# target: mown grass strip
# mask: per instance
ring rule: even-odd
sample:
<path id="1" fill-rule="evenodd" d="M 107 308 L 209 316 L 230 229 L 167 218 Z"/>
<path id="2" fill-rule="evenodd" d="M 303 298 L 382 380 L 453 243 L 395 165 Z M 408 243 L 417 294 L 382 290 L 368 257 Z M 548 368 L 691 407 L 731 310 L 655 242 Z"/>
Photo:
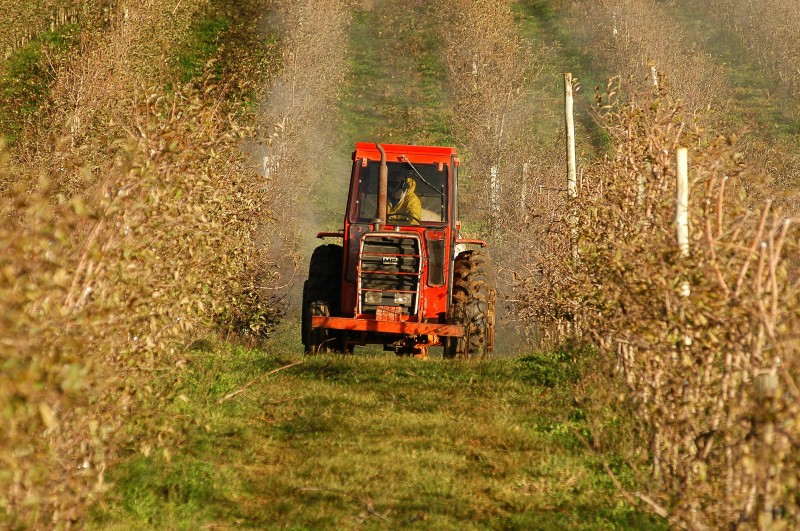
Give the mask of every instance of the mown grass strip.
<path id="1" fill-rule="evenodd" d="M 792 142 L 796 147 L 800 142 L 800 108 L 788 89 L 777 81 L 775 73 L 769 67 L 758 64 L 758 57 L 748 49 L 732 29 L 726 27 L 718 15 L 710 11 L 708 7 L 701 3 L 688 10 L 678 4 L 670 6 L 669 12 L 674 19 L 680 21 L 715 61 L 723 67 L 727 83 L 730 87 L 735 103 L 727 112 L 732 128 L 756 128 L 758 136 L 764 139 L 779 139 Z"/>
<path id="2" fill-rule="evenodd" d="M 611 149 L 610 138 L 595 121 L 589 110 L 594 104 L 595 88 L 604 91 L 609 75 L 598 68 L 590 52 L 581 46 L 570 33 L 562 10 L 549 0 L 523 0 L 516 4 L 516 15 L 521 35 L 535 43 L 548 47 L 551 51 L 541 74 L 537 79 L 534 90 L 540 100 L 547 101 L 547 105 L 536 105 L 536 111 L 539 118 L 536 129 L 530 134 L 546 145 L 552 143 L 554 134 L 559 130 L 563 132 L 563 72 L 571 72 L 578 78 L 581 88 L 576 94 L 577 139 L 580 151 L 588 155 L 607 152 Z"/>
<path id="3" fill-rule="evenodd" d="M 441 58 L 441 46 L 437 39 L 436 18 L 431 11 L 432 7 L 425 4 L 406 5 L 399 2 L 375 2 L 371 9 L 355 9 L 351 32 L 349 57 L 352 70 L 340 109 L 342 120 L 342 141 L 349 151 L 356 140 L 445 145 L 454 145 L 454 141 L 446 84 L 447 74 Z"/>
<path id="4" fill-rule="evenodd" d="M 563 394 L 564 382 L 575 381 L 574 367 L 567 353 L 479 363 L 455 363 L 437 358 L 424 361 L 387 355 L 319 356 L 256 383 L 232 399 L 220 403 L 220 399 L 261 374 L 303 358 L 288 336 L 268 345 L 269 352 L 220 344 L 210 351 L 195 351 L 179 384 L 176 402 L 165 406 L 164 416 L 178 425 L 188 423 L 180 449 L 173 453 L 137 451 L 110 475 L 115 487 L 110 497 L 95 509 L 93 526 L 107 528 L 154 527 L 187 528 L 205 525 L 307 528 L 336 528 L 400 526 L 426 528 L 665 528 L 657 518 L 638 512 L 620 499 L 603 467 L 605 461 L 629 489 L 633 475 L 619 457 L 588 452 L 574 432 L 586 432 L 586 423 Z"/>

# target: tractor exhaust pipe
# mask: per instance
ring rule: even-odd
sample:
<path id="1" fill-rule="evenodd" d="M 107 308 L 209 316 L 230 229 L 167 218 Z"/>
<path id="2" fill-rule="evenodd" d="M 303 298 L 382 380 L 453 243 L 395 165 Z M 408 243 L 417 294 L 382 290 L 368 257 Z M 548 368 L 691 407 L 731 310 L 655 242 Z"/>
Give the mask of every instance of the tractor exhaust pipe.
<path id="1" fill-rule="evenodd" d="M 376 224 L 376 230 L 381 230 L 386 223 L 387 215 L 388 181 L 388 169 L 385 151 L 380 144 L 376 143 L 377 148 L 381 155 L 379 173 L 378 201 L 377 212 L 377 217 L 379 221 Z"/>

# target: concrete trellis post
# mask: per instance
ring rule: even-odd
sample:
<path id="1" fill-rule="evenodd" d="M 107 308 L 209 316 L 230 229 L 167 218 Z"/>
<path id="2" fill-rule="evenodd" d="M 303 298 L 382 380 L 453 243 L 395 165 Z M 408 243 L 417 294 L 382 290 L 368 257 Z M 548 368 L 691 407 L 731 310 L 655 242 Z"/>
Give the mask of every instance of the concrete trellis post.
<path id="1" fill-rule="evenodd" d="M 527 208 L 527 191 L 529 171 L 529 162 L 524 162 L 522 169 L 522 178 L 520 200 L 520 207 L 524 215 Z"/>
<path id="2" fill-rule="evenodd" d="M 684 257 L 689 255 L 688 203 L 689 196 L 688 173 L 688 152 L 687 148 L 682 147 L 677 149 L 677 166 L 676 221 L 676 232 L 678 244 L 681 254 Z"/>
<path id="3" fill-rule="evenodd" d="M 478 85 L 478 53 L 473 53 L 472 68 L 471 72 L 473 80 L 473 89 L 477 91 Z"/>
<path id="4" fill-rule="evenodd" d="M 655 65 L 651 65 L 650 68 L 651 83 L 654 88 L 658 88 L 659 86 L 659 80 L 657 67 Z"/>
<path id="5" fill-rule="evenodd" d="M 676 224 L 676 236 L 681 256 L 688 257 L 689 253 L 688 201 L 689 197 L 688 164 L 688 148 L 682 147 L 677 150 L 676 216 L 675 220 Z M 690 292 L 690 287 L 687 280 L 681 284 L 681 295 L 685 297 L 689 296 Z"/>
<path id="6" fill-rule="evenodd" d="M 490 169 L 490 191 L 491 213 L 491 229 L 493 233 L 497 229 L 496 225 L 500 214 L 500 186 L 499 169 L 497 165 L 492 165 Z"/>
<path id="7" fill-rule="evenodd" d="M 765 371 L 756 375 L 754 379 L 754 395 L 757 405 L 754 412 L 753 424 L 756 428 L 758 436 L 758 445 L 757 456 L 762 466 L 758 467 L 759 483 L 759 491 L 757 497 L 757 529 L 762 530 L 773 529 L 774 510 L 773 489 L 775 489 L 774 476 L 778 474 L 778 465 L 774 463 L 774 455 L 775 427 L 774 423 L 776 399 L 779 395 L 779 378 L 773 371 Z"/>
<path id="8" fill-rule="evenodd" d="M 612 16 L 612 35 L 614 39 L 615 41 L 616 39 L 618 34 L 617 19 L 617 12 L 618 11 L 614 10 Z"/>

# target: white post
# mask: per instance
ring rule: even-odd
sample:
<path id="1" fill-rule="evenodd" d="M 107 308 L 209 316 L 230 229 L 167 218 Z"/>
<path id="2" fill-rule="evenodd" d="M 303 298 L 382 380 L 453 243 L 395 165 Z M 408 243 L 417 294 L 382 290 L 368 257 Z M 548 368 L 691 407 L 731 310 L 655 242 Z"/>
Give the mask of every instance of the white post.
<path id="1" fill-rule="evenodd" d="M 524 215 L 526 210 L 527 204 L 527 186 L 529 167 L 529 162 L 524 162 L 522 170 L 522 179 L 521 188 L 520 207 Z"/>
<path id="2" fill-rule="evenodd" d="M 651 81 L 654 88 L 658 88 L 659 86 L 658 72 L 656 67 L 653 63 L 650 67 Z"/>
<path id="3" fill-rule="evenodd" d="M 571 73 L 564 73 L 565 115 L 565 121 L 567 152 L 567 187 L 569 204 L 577 198 L 577 182 L 575 148 L 574 108 L 573 95 L 573 79 Z M 574 211 L 574 205 L 570 205 L 570 216 L 572 257 L 573 261 L 577 261 L 577 217 Z"/>
<path id="4" fill-rule="evenodd" d="M 572 73 L 564 73 L 565 109 L 566 141 L 567 145 L 567 175 L 568 195 L 569 199 L 573 199 L 577 197 L 577 186 L 576 167 L 575 144 L 574 111 L 572 77 Z"/>
<path id="5" fill-rule="evenodd" d="M 476 91 L 478 86 L 478 54 L 474 52 L 473 56 L 472 65 L 473 87 Z"/>
<path id="6" fill-rule="evenodd" d="M 493 230 L 495 229 L 494 225 L 499 217 L 500 207 L 499 201 L 500 189 L 499 173 L 498 166 L 492 165 L 490 171 L 490 190 L 491 212 Z"/>
<path id="7" fill-rule="evenodd" d="M 688 148 L 682 147 L 677 149 L 677 171 L 676 218 L 677 241 L 682 256 L 688 256 L 689 252 L 688 206 L 689 193 L 688 174 Z"/>
<path id="8" fill-rule="evenodd" d="M 689 188 L 688 173 L 688 148 L 682 147 L 677 149 L 677 175 L 676 198 L 676 233 L 678 245 L 682 257 L 687 257 L 689 254 L 689 238 L 688 215 Z M 684 281 L 681 286 L 681 295 L 685 297 L 689 296 L 690 292 L 690 288 L 688 281 Z"/>
<path id="9" fill-rule="evenodd" d="M 757 528 L 761 530 L 774 529 L 774 501 L 772 495 L 772 485 L 774 476 L 778 474 L 780 469 L 775 464 L 774 450 L 775 430 L 774 420 L 776 400 L 779 396 L 779 379 L 774 370 L 758 373 L 754 379 L 754 393 L 758 406 L 753 416 L 753 422 L 759 435 L 758 456 L 760 466 L 758 468 L 758 488 L 759 492 L 757 498 Z"/>
<path id="10" fill-rule="evenodd" d="M 617 13 L 616 8 L 613 12 L 612 17 L 613 24 L 612 33 L 614 40 L 616 40 L 618 34 L 617 23 Z"/>

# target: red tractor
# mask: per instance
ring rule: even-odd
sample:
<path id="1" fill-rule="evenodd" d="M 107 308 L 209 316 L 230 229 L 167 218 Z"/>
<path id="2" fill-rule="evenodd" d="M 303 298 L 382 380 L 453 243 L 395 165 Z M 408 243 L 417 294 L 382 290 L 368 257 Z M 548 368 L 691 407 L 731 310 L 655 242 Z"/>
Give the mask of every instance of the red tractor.
<path id="1" fill-rule="evenodd" d="M 349 196 L 343 230 L 320 233 L 316 237 L 341 239 L 341 245 L 331 244 L 318 246 L 311 256 L 308 279 L 304 284 L 302 308 L 302 340 L 307 353 L 328 352 L 351 353 L 355 345 L 378 344 L 397 353 L 425 357 L 430 346 L 444 346 L 444 357 L 486 357 L 494 348 L 494 291 L 491 287 L 485 258 L 478 250 L 465 250 L 468 245 L 487 246 L 482 240 L 462 239 L 457 214 L 458 169 L 460 164 L 454 148 L 425 146 L 357 143 L 354 153 Z"/>

